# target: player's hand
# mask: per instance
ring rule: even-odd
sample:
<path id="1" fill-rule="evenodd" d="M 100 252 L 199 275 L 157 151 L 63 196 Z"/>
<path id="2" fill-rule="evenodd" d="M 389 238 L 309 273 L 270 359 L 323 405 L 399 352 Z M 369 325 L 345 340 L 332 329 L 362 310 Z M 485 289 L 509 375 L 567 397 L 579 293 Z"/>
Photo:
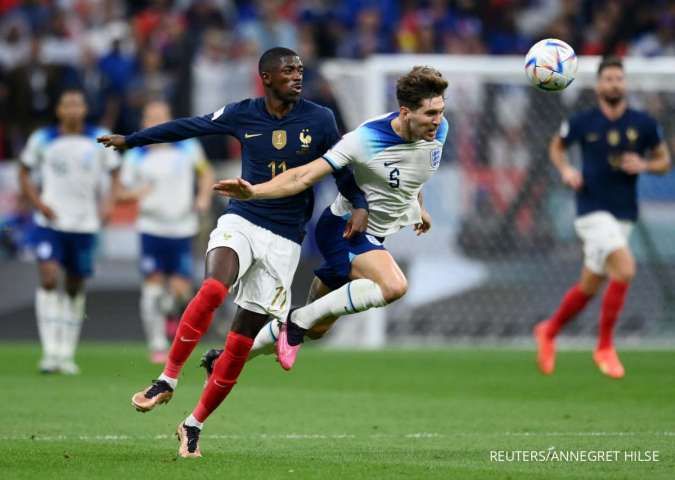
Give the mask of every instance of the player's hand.
<path id="1" fill-rule="evenodd" d="M 125 141 L 125 137 L 123 135 L 111 134 L 103 135 L 97 138 L 97 142 L 103 144 L 106 148 L 111 147 L 118 151 L 122 152 L 128 148 Z"/>
<path id="2" fill-rule="evenodd" d="M 343 238 L 347 239 L 351 239 L 359 233 L 362 233 L 366 231 L 368 224 L 368 210 L 361 208 L 352 210 L 352 214 L 345 227 L 343 234 Z"/>
<path id="3" fill-rule="evenodd" d="M 228 179 L 219 181 L 212 187 L 219 195 L 230 198 L 234 198 L 240 200 L 249 200 L 254 198 L 253 186 L 245 180 L 241 178 L 234 179 Z"/>
<path id="4" fill-rule="evenodd" d="M 636 175 L 642 173 L 646 171 L 648 167 L 647 162 L 644 160 L 637 154 L 633 152 L 626 152 L 622 154 L 621 169 L 626 173 L 632 175 Z"/>
<path id="5" fill-rule="evenodd" d="M 421 216 L 421 222 L 414 225 L 414 230 L 418 236 L 428 232 L 431 228 L 432 221 L 431 216 L 427 210 L 422 209 Z"/>
<path id="6" fill-rule="evenodd" d="M 37 208 L 42 215 L 50 221 L 52 221 L 56 219 L 56 215 L 54 211 L 47 205 L 43 203 L 40 203 L 37 207 Z"/>
<path id="7" fill-rule="evenodd" d="M 583 183 L 583 178 L 580 171 L 575 168 L 571 166 L 567 166 L 567 167 L 560 171 L 563 183 L 574 190 L 578 190 L 582 187 Z"/>

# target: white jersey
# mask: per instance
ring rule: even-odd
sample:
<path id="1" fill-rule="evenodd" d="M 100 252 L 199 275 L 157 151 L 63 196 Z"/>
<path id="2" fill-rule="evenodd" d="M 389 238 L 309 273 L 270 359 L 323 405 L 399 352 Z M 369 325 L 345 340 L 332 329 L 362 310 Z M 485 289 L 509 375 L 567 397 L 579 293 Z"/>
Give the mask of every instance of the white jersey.
<path id="1" fill-rule="evenodd" d="M 136 148 L 128 151 L 125 155 L 121 176 L 121 183 L 128 188 L 150 187 L 149 193 L 140 201 L 137 227 L 140 232 L 158 236 L 177 238 L 196 235 L 198 225 L 198 218 L 194 209 L 195 191 L 195 172 L 207 166 L 207 161 L 200 143 L 196 140 L 192 139 L 175 143 Z"/>
<path id="2" fill-rule="evenodd" d="M 93 233 L 99 230 L 100 224 L 98 205 L 99 190 L 105 175 L 120 166 L 120 156 L 114 151 L 96 143 L 96 138 L 109 132 L 97 127 L 88 127 L 80 134 L 61 134 L 57 126 L 37 130 L 31 135 L 21 156 L 21 161 L 23 165 L 38 172 L 41 185 L 40 199 L 55 212 L 56 219 L 50 222 L 38 211 L 35 215 L 35 220 L 38 225 L 66 232 Z"/>
<path id="3" fill-rule="evenodd" d="M 433 141 L 420 140 L 408 143 L 395 133 L 390 122 L 399 115 L 397 111 L 365 122 L 353 131 L 346 134 L 336 145 L 322 156 L 335 170 L 351 164 L 356 183 L 364 193 L 369 205 L 368 233 L 375 236 L 383 237 L 396 232 L 406 226 L 421 222 L 421 208 L 418 201 L 418 195 L 424 183 L 435 173 L 439 166 L 443 147 L 448 131 L 448 122 L 444 117 Z M 333 214 L 340 216 L 348 215 L 352 207 L 350 202 L 340 194 L 330 207 Z"/>

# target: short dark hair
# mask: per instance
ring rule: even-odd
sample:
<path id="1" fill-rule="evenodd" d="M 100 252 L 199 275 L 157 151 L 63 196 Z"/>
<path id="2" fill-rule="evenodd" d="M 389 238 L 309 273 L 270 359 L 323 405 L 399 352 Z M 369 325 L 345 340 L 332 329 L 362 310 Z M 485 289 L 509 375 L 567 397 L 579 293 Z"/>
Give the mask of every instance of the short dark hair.
<path id="1" fill-rule="evenodd" d="M 448 83 L 439 71 L 429 66 L 414 66 L 410 72 L 398 79 L 396 86 L 396 94 L 399 105 L 404 106 L 413 110 L 418 108 L 423 100 L 439 96 L 444 96 Z"/>
<path id="2" fill-rule="evenodd" d="M 298 56 L 296 52 L 288 48 L 282 47 L 274 47 L 264 52 L 259 60 L 258 67 L 259 76 L 264 72 L 267 72 L 271 69 L 279 64 L 281 58 L 291 56 L 291 57 Z"/>
<path id="3" fill-rule="evenodd" d="M 609 56 L 603 58 L 600 63 L 597 70 L 597 76 L 599 77 L 602 73 L 604 69 L 612 67 L 617 67 L 623 70 L 624 68 L 621 58 L 614 56 Z"/>

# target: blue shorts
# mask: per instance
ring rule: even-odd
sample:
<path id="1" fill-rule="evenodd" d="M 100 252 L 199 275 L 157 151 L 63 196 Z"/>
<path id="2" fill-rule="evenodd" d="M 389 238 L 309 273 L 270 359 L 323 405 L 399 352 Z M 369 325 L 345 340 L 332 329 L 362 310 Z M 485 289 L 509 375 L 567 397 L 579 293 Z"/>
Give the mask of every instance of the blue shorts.
<path id="1" fill-rule="evenodd" d="M 44 227 L 36 226 L 33 236 L 35 251 L 38 261 L 57 261 L 68 274 L 84 278 L 91 276 L 93 272 L 93 261 L 97 235 L 90 233 L 81 233 L 65 232 Z"/>
<path id="2" fill-rule="evenodd" d="M 351 262 L 357 255 L 374 250 L 386 250 L 382 243 L 385 240 L 366 233 L 361 233 L 350 239 L 343 238 L 343 233 L 348 219 L 334 215 L 328 206 L 323 213 L 317 223 L 315 233 L 317 245 L 324 259 L 324 263 L 315 271 L 315 275 L 326 285 L 332 289 L 336 289 L 350 281 Z"/>
<path id="3" fill-rule="evenodd" d="M 140 270 L 144 276 L 148 276 L 154 273 L 161 273 L 165 275 L 178 275 L 187 278 L 192 278 L 193 270 L 192 246 L 191 237 L 185 237 L 175 238 L 158 236 L 142 233 L 141 236 L 141 253 Z"/>

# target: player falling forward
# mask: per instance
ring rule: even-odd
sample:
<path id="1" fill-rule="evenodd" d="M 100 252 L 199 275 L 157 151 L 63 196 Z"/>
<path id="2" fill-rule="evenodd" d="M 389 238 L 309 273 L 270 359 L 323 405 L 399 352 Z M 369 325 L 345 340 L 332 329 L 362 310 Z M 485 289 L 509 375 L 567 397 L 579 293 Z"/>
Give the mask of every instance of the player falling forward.
<path id="1" fill-rule="evenodd" d="M 367 232 L 345 240 L 341 233 L 352 205 L 341 195 L 324 212 L 317 225 L 316 235 L 318 244 L 325 261 L 317 271 L 310 296 L 314 301 L 290 313 L 288 321 L 281 326 L 277 343 L 277 358 L 285 370 L 292 368 L 306 333 L 313 338 L 321 336 L 340 315 L 361 312 L 373 307 L 384 306 L 402 297 L 407 289 L 407 280 L 394 259 L 382 244 L 386 237 L 409 225 L 413 225 L 418 234 L 428 232 L 432 220 L 422 205 L 421 187 L 438 169 L 448 129 L 447 121 L 443 116 L 445 104 L 444 98 L 447 82 L 438 71 L 430 67 L 417 66 L 397 81 L 397 97 L 399 110 L 368 121 L 347 135 L 323 156 L 304 166 L 289 170 L 265 183 L 254 185 L 242 178 L 219 181 L 214 188 L 222 195 L 242 200 L 253 200 L 281 198 L 304 191 L 330 172 L 351 165 L 358 185 L 365 193 L 370 208 Z M 274 342 L 274 322 L 260 331 L 255 347 L 261 349 Z"/>
<path id="2" fill-rule="evenodd" d="M 138 411 L 147 411 L 171 399 L 184 363 L 210 325 L 215 311 L 222 303 L 232 287 L 236 287 L 235 302 L 238 308 L 221 355 L 195 409 L 177 428 L 180 444 L 178 455 L 185 457 L 201 457 L 198 441 L 203 423 L 231 391 L 247 359 L 256 335 L 269 318 L 285 318 L 289 309 L 292 279 L 298 263 L 305 225 L 313 211 L 313 192 L 309 190 L 284 199 L 249 202 L 232 201 L 210 236 L 206 257 L 206 278 L 183 314 L 162 373 L 149 387 L 133 395 L 132 403 Z M 339 138 L 334 116 L 330 110 L 302 99 L 303 64 L 296 53 L 286 48 L 273 48 L 262 55 L 259 61 L 259 73 L 265 89 L 265 97 L 230 104 L 210 115 L 175 120 L 127 136 L 109 135 L 98 139 L 106 145 L 121 149 L 156 143 L 165 143 L 208 134 L 228 134 L 237 138 L 242 146 L 242 177 L 253 183 L 262 183 L 289 169 L 303 165 L 327 151 Z M 350 173 L 346 172 L 336 177 L 339 189 L 357 208 L 345 231 L 347 236 L 364 231 L 367 221 L 367 204 Z"/>
<path id="3" fill-rule="evenodd" d="M 579 282 L 566 293 L 556 312 L 548 319 L 536 324 L 534 333 L 538 349 L 537 363 L 543 374 L 552 374 L 555 366 L 555 338 L 564 325 L 575 317 L 598 291 L 608 277 L 609 282 L 602 301 L 598 341 L 593 358 L 602 373 L 613 378 L 622 378 L 625 372 L 613 345 L 613 330 L 636 270 L 635 261 L 628 245 L 628 238 L 638 213 L 636 185 L 639 173 L 665 174 L 670 169 L 670 157 L 659 127 L 652 117 L 627 106 L 623 65 L 619 59 L 609 58 L 601 62 L 598 69 L 596 87 L 598 107 L 576 114 L 563 124 L 559 135 L 554 137 L 550 145 L 550 159 L 560 172 L 563 182 L 576 191 L 577 215 L 574 225 L 577 233 L 583 244 L 584 261 Z M 568 163 L 564 149 L 577 142 L 581 145 L 583 166 L 580 172 Z"/>
<path id="4" fill-rule="evenodd" d="M 192 238 L 198 231 L 198 213 L 208 212 L 211 202 L 211 189 L 214 179 L 213 172 L 198 141 L 192 139 L 172 144 L 163 144 L 130 150 L 125 155 L 120 177 L 125 188 L 118 196 L 118 201 L 139 201 L 139 216 L 136 224 L 140 234 L 141 251 L 140 268 L 144 277 L 140 300 L 140 313 L 148 344 L 151 362 L 165 364 L 167 355 L 168 344 L 166 337 L 165 317 L 170 310 L 180 317 L 192 294 Z M 169 106 L 164 101 L 152 101 L 145 106 L 143 114 L 143 126 L 147 128 L 171 120 Z M 193 191 L 197 179 L 197 193 Z"/>
<path id="5" fill-rule="evenodd" d="M 61 94 L 56 109 L 58 125 L 38 130 L 31 135 L 21 156 L 20 183 L 24 193 L 36 210 L 35 219 L 37 225 L 36 246 L 40 283 L 36 292 L 35 305 L 38 329 L 42 347 L 42 358 L 38 367 L 45 373 L 77 374 L 79 369 L 74 360 L 75 353 L 85 313 L 85 279 L 92 274 L 96 235 L 101 225 L 101 213 L 106 217 L 112 206 L 112 195 L 100 205 L 98 197 L 101 181 L 106 174 L 110 174 L 112 194 L 118 190 L 118 170 L 121 160 L 115 152 L 107 151 L 96 144 L 96 136 L 106 133 L 102 128 L 84 125 L 87 109 L 82 91 L 66 90 Z M 63 296 L 58 290 L 58 278 L 62 269 L 65 273 Z M 41 181 L 40 188 L 31 180 L 31 170 L 38 170 Z"/>

